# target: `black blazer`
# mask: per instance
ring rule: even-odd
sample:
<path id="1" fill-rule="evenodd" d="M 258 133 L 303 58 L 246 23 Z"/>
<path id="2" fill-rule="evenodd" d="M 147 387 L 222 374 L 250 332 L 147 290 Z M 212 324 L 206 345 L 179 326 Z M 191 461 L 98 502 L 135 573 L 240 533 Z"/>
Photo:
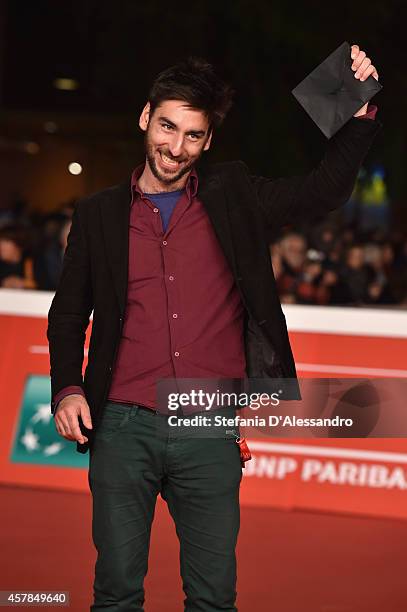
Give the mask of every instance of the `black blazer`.
<path id="1" fill-rule="evenodd" d="M 268 244 L 270 233 L 291 222 L 321 216 L 345 203 L 351 195 L 359 168 L 381 124 L 376 120 L 352 118 L 328 143 L 325 155 L 319 165 L 307 175 L 273 179 L 251 176 L 245 164 L 239 161 L 198 168 L 198 196 L 204 205 L 234 277 L 245 307 L 245 346 L 248 377 L 259 380 L 251 388 L 260 391 L 270 391 L 265 382 L 275 375 L 295 382 L 289 387 L 291 400 L 299 397 L 295 366 L 284 317 L 277 292 L 271 264 Z M 75 208 L 60 280 L 49 311 L 47 334 L 50 352 L 52 400 L 51 411 L 55 410 L 54 396 L 64 387 L 74 384 L 83 388 L 91 411 L 94 433 L 108 394 L 125 313 L 128 270 L 128 244 L 131 191 L 129 178 L 122 183 L 81 200 Z M 93 309 L 93 323 L 88 358 L 84 379 L 82 373 L 85 333 Z M 88 446 L 77 443 L 77 451 L 86 453 Z M 91 445 L 93 432 L 86 431 Z"/>

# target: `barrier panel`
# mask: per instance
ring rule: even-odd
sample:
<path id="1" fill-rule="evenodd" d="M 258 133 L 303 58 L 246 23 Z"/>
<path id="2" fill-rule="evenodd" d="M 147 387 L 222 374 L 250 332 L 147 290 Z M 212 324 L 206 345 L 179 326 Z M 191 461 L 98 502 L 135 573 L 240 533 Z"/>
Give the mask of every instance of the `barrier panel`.
<path id="1" fill-rule="evenodd" d="M 288 439 L 248 439 L 253 458 L 246 465 L 241 491 L 241 504 L 290 509 L 297 508 L 375 516 L 407 518 L 407 438 Z M 50 409 L 49 355 L 46 334 L 48 311 L 53 293 L 0 289 L 0 393 L 3 425 L 0 430 L 0 483 L 82 491 L 88 491 L 87 470 L 89 456 L 76 453 L 76 444 L 65 440 L 56 433 Z M 370 377 L 407 378 L 406 360 L 407 348 L 407 311 L 287 305 L 284 309 L 299 377 Z M 87 332 L 86 348 L 90 337 L 91 325 Z"/>

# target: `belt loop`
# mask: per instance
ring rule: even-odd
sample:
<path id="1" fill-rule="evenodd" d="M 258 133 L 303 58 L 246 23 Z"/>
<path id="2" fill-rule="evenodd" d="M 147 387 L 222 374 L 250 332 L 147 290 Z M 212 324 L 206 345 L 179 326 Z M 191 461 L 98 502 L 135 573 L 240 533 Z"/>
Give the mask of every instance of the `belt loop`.
<path id="1" fill-rule="evenodd" d="M 131 407 L 131 416 L 136 416 L 139 411 L 139 407 L 138 404 L 133 404 Z"/>

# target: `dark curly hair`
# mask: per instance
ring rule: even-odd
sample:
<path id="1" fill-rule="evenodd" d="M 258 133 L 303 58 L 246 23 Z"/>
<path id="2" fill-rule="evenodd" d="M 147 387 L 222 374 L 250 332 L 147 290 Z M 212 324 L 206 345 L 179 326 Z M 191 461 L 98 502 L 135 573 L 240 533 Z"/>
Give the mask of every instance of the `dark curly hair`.
<path id="1" fill-rule="evenodd" d="M 185 101 L 190 107 L 204 111 L 208 117 L 210 129 L 219 127 L 223 121 L 232 105 L 232 101 L 234 93 L 233 89 L 216 74 L 212 65 L 202 58 L 190 57 L 159 73 L 152 85 L 148 98 L 150 103 L 151 113 L 165 100 L 178 100 Z"/>

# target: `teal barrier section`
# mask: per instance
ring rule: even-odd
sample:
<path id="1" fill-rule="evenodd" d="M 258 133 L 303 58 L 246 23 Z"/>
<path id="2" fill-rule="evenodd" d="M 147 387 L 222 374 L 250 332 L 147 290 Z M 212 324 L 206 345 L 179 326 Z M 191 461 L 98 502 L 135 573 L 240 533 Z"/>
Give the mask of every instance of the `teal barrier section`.
<path id="1" fill-rule="evenodd" d="M 18 420 L 11 450 L 10 461 L 14 463 L 61 466 L 68 467 L 88 468 L 89 455 L 76 452 L 76 443 L 64 439 L 57 433 L 50 409 L 51 391 L 50 380 L 49 376 L 35 375 L 29 375 L 26 380 Z"/>

